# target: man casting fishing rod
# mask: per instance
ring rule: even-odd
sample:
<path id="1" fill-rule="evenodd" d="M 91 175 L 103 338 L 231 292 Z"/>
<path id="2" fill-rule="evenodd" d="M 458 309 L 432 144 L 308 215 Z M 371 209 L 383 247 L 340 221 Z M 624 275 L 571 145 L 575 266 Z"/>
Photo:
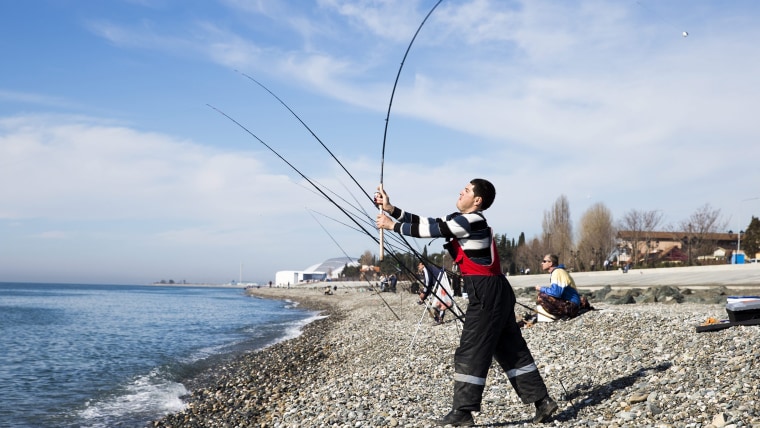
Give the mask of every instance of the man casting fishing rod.
<path id="1" fill-rule="evenodd" d="M 441 425 L 470 426 L 474 424 L 471 412 L 480 410 L 487 375 L 493 357 L 500 364 L 523 403 L 534 403 L 537 409 L 533 422 L 543 422 L 559 407 L 550 396 L 514 317 L 515 296 L 510 284 L 502 273 L 492 231 L 482 212 L 490 207 L 495 198 L 495 187 L 488 181 L 476 177 L 460 193 L 456 205 L 458 211 L 444 218 L 424 218 L 393 206 L 381 185 L 375 200 L 383 211 L 389 213 L 396 221 L 381 212 L 376 219 L 376 227 L 419 238 L 442 237 L 448 239 L 445 246 L 461 270 L 469 300 L 459 346 L 455 352 L 454 396 L 452 410 L 436 423 Z"/>

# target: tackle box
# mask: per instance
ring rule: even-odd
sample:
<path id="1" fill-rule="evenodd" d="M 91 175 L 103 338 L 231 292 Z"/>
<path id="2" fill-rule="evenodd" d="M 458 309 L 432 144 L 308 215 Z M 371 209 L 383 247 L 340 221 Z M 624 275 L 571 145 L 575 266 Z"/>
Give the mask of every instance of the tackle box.
<path id="1" fill-rule="evenodd" d="M 760 319 L 760 296 L 732 296 L 727 298 L 726 310 L 731 322 L 743 321 L 747 320 Z"/>

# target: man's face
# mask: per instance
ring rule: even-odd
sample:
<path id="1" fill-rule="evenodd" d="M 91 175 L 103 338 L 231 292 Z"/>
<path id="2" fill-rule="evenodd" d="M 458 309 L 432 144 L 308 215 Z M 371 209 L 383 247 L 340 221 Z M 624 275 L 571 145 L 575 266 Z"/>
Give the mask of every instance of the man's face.
<path id="1" fill-rule="evenodd" d="M 460 192 L 458 201 L 456 205 L 458 210 L 463 213 L 467 213 L 472 212 L 477 210 L 480 202 L 481 198 L 474 195 L 473 187 L 474 187 L 472 183 L 468 183 L 468 185 Z"/>

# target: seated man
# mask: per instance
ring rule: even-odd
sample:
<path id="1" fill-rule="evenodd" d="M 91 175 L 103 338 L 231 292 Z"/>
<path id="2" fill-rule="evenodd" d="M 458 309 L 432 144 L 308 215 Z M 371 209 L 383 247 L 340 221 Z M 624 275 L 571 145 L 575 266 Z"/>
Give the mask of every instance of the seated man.
<path id="1" fill-rule="evenodd" d="M 541 264 L 543 270 L 550 272 L 550 285 L 547 287 L 536 286 L 536 290 L 539 292 L 537 298 L 538 312 L 543 311 L 542 315 L 548 315 L 551 319 L 568 318 L 572 318 L 578 316 L 581 306 L 581 297 L 576 288 L 574 281 L 568 272 L 564 268 L 564 266 L 558 265 L 558 256 L 553 254 L 549 254 L 543 257 Z"/>

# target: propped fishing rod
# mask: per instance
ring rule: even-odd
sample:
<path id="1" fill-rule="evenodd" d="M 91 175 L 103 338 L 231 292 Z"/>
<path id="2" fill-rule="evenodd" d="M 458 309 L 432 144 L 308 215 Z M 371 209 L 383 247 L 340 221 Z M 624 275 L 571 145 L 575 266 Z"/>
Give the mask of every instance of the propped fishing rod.
<path id="1" fill-rule="evenodd" d="M 389 119 L 396 90 L 401 73 L 407 57 L 416 38 L 426 21 L 442 1 L 443 0 L 438 0 L 421 22 L 413 36 L 406 50 L 399 67 L 391 93 L 386 116 L 381 154 L 380 179 L 379 191 L 383 192 L 384 176 L 384 161 L 388 129 Z M 384 229 L 380 228 L 379 232 L 380 254 L 379 259 L 382 260 L 383 258 L 384 247 L 383 243 L 384 237 Z M 382 209 L 380 206 L 380 213 L 382 213 Z"/>
<path id="2" fill-rule="evenodd" d="M 239 73 L 258 85 L 277 100 L 281 104 L 300 122 L 319 143 L 341 167 L 344 171 L 367 197 L 374 202 L 374 201 L 369 195 L 361 186 L 355 178 L 326 145 L 316 134 L 300 117 L 289 105 L 265 85 L 251 76 L 245 73 L 235 70 Z M 358 211 L 361 210 L 370 218 L 368 213 L 362 209 L 355 207 L 343 198 L 333 191 L 326 187 L 324 188 L 329 191 Z M 379 243 L 381 252 L 380 261 L 384 252 L 384 246 L 382 230 L 381 231 L 380 240 L 375 241 Z M 403 237 L 401 237 L 405 244 L 410 247 Z M 349 194 L 356 200 L 353 194 L 349 190 Z"/>
<path id="3" fill-rule="evenodd" d="M 308 208 L 307 209 L 312 217 L 319 225 L 323 230 L 343 253 L 349 260 L 351 258 L 347 253 L 342 247 L 327 230 L 322 224 L 311 212 Z M 367 282 L 370 286 L 373 292 L 377 293 L 387 308 L 391 311 L 398 321 L 401 321 L 401 319 L 377 290 L 369 279 L 367 279 Z"/>

